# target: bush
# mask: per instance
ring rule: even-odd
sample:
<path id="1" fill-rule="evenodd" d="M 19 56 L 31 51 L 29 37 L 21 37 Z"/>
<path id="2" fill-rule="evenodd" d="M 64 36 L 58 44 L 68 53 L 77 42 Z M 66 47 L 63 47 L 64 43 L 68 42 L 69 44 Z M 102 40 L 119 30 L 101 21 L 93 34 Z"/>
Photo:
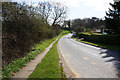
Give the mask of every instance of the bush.
<path id="1" fill-rule="evenodd" d="M 52 26 L 47 23 L 45 23 L 45 19 L 41 18 L 41 16 L 38 16 L 37 11 L 33 8 L 35 7 L 24 4 L 19 4 L 16 2 L 3 2 L 2 5 L 2 15 L 3 19 L 2 24 L 2 43 L 3 51 L 2 60 L 3 65 L 7 65 L 13 61 L 17 59 L 21 58 L 27 55 L 27 54 L 31 49 L 34 43 L 48 39 L 57 36 L 57 35 L 59 31 L 59 27 L 57 30 L 52 27 L 54 26 Z"/>
<path id="2" fill-rule="evenodd" d="M 83 34 L 79 34 L 78 37 L 80 38 L 84 38 L 85 41 L 88 41 L 93 42 L 106 44 L 115 45 L 119 45 L 120 43 L 119 44 L 120 39 L 120 35 L 116 35 L 118 34 L 114 35 L 110 34 L 112 35 L 89 35 Z"/>

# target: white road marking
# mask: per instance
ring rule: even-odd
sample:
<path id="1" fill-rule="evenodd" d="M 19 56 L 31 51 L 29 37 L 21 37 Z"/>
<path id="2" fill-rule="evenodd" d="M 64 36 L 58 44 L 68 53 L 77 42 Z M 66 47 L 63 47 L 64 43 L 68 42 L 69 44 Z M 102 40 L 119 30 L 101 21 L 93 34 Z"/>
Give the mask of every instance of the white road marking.
<path id="1" fill-rule="evenodd" d="M 88 60 L 90 60 L 86 57 L 83 57 L 83 59 Z"/>
<path id="2" fill-rule="evenodd" d="M 95 62 L 91 62 L 91 64 L 97 64 Z"/>
<path id="3" fill-rule="evenodd" d="M 100 55 L 105 56 L 108 54 L 105 53 Z"/>
<path id="4" fill-rule="evenodd" d="M 114 57 L 106 57 L 105 60 L 110 60 L 114 59 Z"/>

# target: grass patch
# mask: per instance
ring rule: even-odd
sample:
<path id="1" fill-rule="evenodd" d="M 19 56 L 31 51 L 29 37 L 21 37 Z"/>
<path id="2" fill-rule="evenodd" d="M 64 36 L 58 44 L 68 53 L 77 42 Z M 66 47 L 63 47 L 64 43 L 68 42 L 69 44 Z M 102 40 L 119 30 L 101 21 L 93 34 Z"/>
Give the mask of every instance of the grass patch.
<path id="1" fill-rule="evenodd" d="M 65 71 L 64 73 L 63 67 L 61 62 L 60 67 L 60 78 L 66 78 Z"/>
<path id="2" fill-rule="evenodd" d="M 94 32 L 95 33 L 87 32 L 79 32 L 79 34 L 90 35 L 105 35 L 105 34 Z"/>
<path id="3" fill-rule="evenodd" d="M 2 78 L 11 78 L 13 74 L 14 73 L 18 71 L 23 67 L 27 65 L 31 60 L 35 58 L 35 56 L 36 56 L 40 53 L 44 51 L 46 47 L 47 47 L 54 41 L 59 37 L 57 35 L 57 37 L 44 41 L 38 43 L 34 45 L 33 49 L 24 57 L 16 60 L 9 64 L 10 65 L 4 66 L 3 65 L 2 72 Z M 59 34 L 62 35 L 64 35 L 70 32 L 68 31 L 63 31 Z"/>
<path id="4" fill-rule="evenodd" d="M 59 64 L 59 56 L 57 50 L 57 46 L 56 45 L 58 41 L 54 43 L 52 47 L 46 55 L 42 60 L 37 66 L 33 73 L 30 75 L 28 80 L 31 78 L 66 78 L 66 77 L 63 70 L 62 64 Z"/>
<path id="5" fill-rule="evenodd" d="M 91 33 L 85 32 L 79 32 L 79 34 L 91 35 Z"/>
<path id="6" fill-rule="evenodd" d="M 104 35 L 101 33 L 92 33 L 92 35 Z"/>
<path id="7" fill-rule="evenodd" d="M 95 46 L 103 48 L 112 49 L 110 50 L 119 51 L 120 53 L 120 45 L 109 45 L 98 43 L 96 43 L 85 41 L 78 39 L 76 40 L 80 42 L 81 42 Z"/>
<path id="8" fill-rule="evenodd" d="M 0 70 L 0 80 L 2 79 L 2 70 Z"/>
<path id="9" fill-rule="evenodd" d="M 66 30 L 62 30 L 60 34 L 62 35 L 70 33 L 70 31 Z"/>

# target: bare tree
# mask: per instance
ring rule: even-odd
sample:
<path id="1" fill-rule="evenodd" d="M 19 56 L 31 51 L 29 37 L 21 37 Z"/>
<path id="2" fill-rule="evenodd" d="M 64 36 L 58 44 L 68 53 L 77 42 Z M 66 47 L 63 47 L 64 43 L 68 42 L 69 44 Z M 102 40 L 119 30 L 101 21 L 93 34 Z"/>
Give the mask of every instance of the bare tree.
<path id="1" fill-rule="evenodd" d="M 53 20 L 52 25 L 53 25 L 57 24 L 61 22 L 66 18 L 67 9 L 68 8 L 59 3 L 55 3 L 53 6 L 51 18 Z"/>
<path id="2" fill-rule="evenodd" d="M 37 10 L 38 8 L 38 12 L 41 14 L 42 18 L 46 21 L 47 24 L 48 20 L 49 16 L 50 17 L 52 10 L 52 5 L 48 2 L 39 2 L 38 5 Z"/>

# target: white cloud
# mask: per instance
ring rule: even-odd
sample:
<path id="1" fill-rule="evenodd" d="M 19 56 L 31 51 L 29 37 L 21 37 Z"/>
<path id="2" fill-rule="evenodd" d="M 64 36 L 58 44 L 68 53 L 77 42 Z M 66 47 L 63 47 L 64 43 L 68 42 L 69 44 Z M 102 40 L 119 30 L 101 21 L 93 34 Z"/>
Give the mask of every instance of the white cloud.
<path id="1" fill-rule="evenodd" d="M 60 2 L 68 6 L 69 7 L 80 7 L 79 2 L 81 0 L 53 0 L 51 1 Z M 47 0 L 50 1 L 52 0 Z"/>
<path id="2" fill-rule="evenodd" d="M 102 11 L 107 9 L 109 9 L 107 8 L 111 6 L 108 4 L 112 2 L 113 4 L 113 0 L 34 0 L 36 1 L 28 0 L 20 0 L 23 1 L 32 2 L 30 1 L 34 2 L 45 1 L 49 1 L 53 2 L 51 1 L 56 2 L 60 2 L 68 6 L 69 8 L 74 7 L 79 8 L 80 7 L 84 7 L 82 6 L 86 7 L 90 7 L 98 11 Z"/>
<path id="3" fill-rule="evenodd" d="M 120 0 L 114 0 L 114 2 L 119 2 Z"/>
<path id="4" fill-rule="evenodd" d="M 108 4 L 112 2 L 113 4 L 113 0 L 59 0 L 62 2 L 64 2 L 65 1 L 65 2 L 68 6 L 75 7 L 81 7 L 82 5 L 86 7 L 91 7 L 96 10 L 99 11 L 103 11 L 107 9 L 109 9 L 107 8 L 111 6 Z"/>
<path id="5" fill-rule="evenodd" d="M 93 16 L 104 17 L 105 15 L 105 11 L 107 11 L 109 10 L 107 9 L 112 7 L 108 4 L 111 3 L 113 3 L 113 0 L 33 0 L 35 1 L 31 0 L 20 0 L 22 1 L 31 2 L 35 3 L 34 2 L 46 1 L 55 2 L 60 2 L 68 7 L 68 9 L 70 12 L 69 13 L 69 17 L 76 17 L 74 16 L 79 17 L 88 17 L 91 16 L 89 17 Z M 37 4 L 34 4 L 34 6 L 37 6 Z"/>
<path id="6" fill-rule="evenodd" d="M 62 3 L 66 5 L 67 5 L 68 9 L 69 8 L 71 16 L 69 17 L 74 16 L 72 17 L 76 16 L 80 17 L 78 16 L 82 17 L 85 16 L 83 17 L 87 16 L 91 16 L 89 15 L 94 16 L 98 17 L 97 16 L 99 17 L 103 16 L 104 18 L 105 15 L 105 11 L 107 11 L 109 10 L 107 9 L 112 7 L 108 4 L 111 3 L 113 3 L 113 0 L 47 0 L 50 1 L 61 2 Z M 82 9 L 82 14 L 81 12 Z M 88 13 L 87 11 L 88 9 Z M 88 14 L 89 13 L 91 14 Z"/>
<path id="7" fill-rule="evenodd" d="M 71 7 L 80 7 L 79 0 L 65 0 L 67 1 L 66 4 Z"/>
<path id="8" fill-rule="evenodd" d="M 108 9 L 108 7 L 110 7 L 109 3 L 113 2 L 113 0 L 83 0 L 85 1 L 82 0 L 83 5 L 86 6 L 91 7 L 96 10 L 99 11 L 104 11 Z"/>

